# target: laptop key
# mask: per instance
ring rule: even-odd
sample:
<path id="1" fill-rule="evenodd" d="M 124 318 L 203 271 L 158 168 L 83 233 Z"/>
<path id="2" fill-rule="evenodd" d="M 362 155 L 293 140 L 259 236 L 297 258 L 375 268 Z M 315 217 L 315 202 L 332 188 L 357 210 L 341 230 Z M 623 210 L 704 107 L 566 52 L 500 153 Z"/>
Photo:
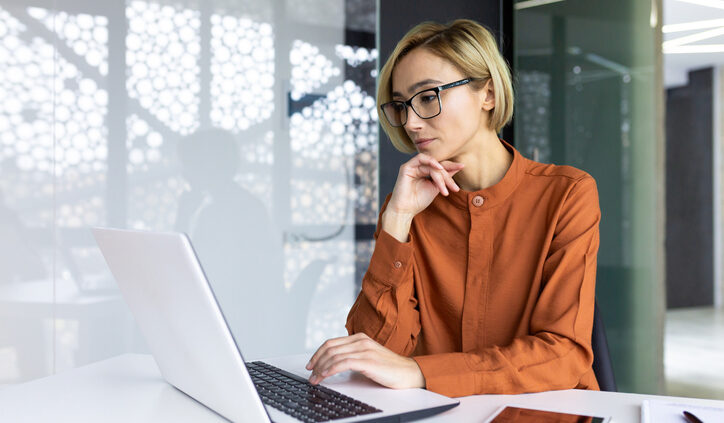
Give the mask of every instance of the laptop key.
<path id="1" fill-rule="evenodd" d="M 251 362 L 246 363 L 250 375 L 264 404 L 268 405 L 306 423 L 312 423 L 330 421 L 350 417 L 380 412 L 381 410 L 320 385 L 312 385 L 305 379 L 263 362 Z"/>

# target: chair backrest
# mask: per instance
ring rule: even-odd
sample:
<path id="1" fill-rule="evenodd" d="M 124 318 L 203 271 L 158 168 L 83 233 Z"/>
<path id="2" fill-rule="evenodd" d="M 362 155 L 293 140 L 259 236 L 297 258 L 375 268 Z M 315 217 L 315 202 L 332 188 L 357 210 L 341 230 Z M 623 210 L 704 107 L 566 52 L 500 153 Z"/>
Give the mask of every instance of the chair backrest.
<path id="1" fill-rule="evenodd" d="M 594 373 L 597 379 L 599 386 L 602 391 L 609 391 L 616 392 L 617 388 L 614 375 L 613 368 L 608 346 L 603 320 L 600 314 L 597 302 L 594 307 L 594 317 L 592 337 L 592 348 L 594 356 L 593 367 Z"/>

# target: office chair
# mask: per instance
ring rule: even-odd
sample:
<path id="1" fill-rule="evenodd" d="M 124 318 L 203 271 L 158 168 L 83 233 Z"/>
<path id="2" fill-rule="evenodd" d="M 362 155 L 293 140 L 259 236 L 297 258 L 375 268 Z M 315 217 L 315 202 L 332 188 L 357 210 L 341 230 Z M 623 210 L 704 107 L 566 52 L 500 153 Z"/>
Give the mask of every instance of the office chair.
<path id="1" fill-rule="evenodd" d="M 592 336 L 592 348 L 594 356 L 593 369 L 601 391 L 609 391 L 616 392 L 617 388 L 614 375 L 613 368 L 608 346 L 603 320 L 600 314 L 597 302 L 594 307 L 594 318 Z"/>

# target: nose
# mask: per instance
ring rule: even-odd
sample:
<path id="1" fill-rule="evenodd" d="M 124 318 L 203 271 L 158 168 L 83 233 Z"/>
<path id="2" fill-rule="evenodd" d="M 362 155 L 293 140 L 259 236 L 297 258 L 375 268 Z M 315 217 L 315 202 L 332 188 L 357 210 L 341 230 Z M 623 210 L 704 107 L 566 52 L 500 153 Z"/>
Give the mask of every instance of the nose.
<path id="1" fill-rule="evenodd" d="M 415 111 L 413 110 L 411 106 L 407 106 L 407 120 L 404 126 L 405 130 L 409 131 L 413 131 L 418 130 L 423 126 L 423 119 L 419 117 Z"/>

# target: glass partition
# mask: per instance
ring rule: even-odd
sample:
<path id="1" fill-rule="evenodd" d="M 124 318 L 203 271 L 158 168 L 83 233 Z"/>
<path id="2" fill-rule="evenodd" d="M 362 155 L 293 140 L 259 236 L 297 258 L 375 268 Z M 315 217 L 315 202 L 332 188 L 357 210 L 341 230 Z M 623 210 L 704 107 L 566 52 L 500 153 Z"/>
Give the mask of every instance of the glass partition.
<path id="1" fill-rule="evenodd" d="M 374 224 L 377 210 L 377 117 L 373 101 L 377 52 L 374 45 L 376 3 L 372 0 L 235 1 L 74 1 L 68 2 L 0 0 L 0 163 L 0 203 L 4 236 L 0 237 L 0 384 L 24 381 L 127 352 L 147 352 L 143 340 L 88 229 L 93 226 L 188 232 L 246 359 L 312 350 L 325 338 L 343 335 L 346 314 L 356 295 L 355 275 L 364 270 L 371 254 L 373 240 L 356 237 L 356 226 Z"/>
<path id="2" fill-rule="evenodd" d="M 544 2 L 518 1 L 515 5 L 515 69 L 518 101 L 515 119 L 515 142 L 520 151 L 530 159 L 574 166 L 589 172 L 597 181 L 602 213 L 597 279 L 597 300 L 606 324 L 609 345 L 619 389 L 628 392 L 661 392 L 663 384 L 662 352 L 664 299 L 663 247 L 664 191 L 662 97 L 660 35 L 660 1 L 560 1 Z"/>

